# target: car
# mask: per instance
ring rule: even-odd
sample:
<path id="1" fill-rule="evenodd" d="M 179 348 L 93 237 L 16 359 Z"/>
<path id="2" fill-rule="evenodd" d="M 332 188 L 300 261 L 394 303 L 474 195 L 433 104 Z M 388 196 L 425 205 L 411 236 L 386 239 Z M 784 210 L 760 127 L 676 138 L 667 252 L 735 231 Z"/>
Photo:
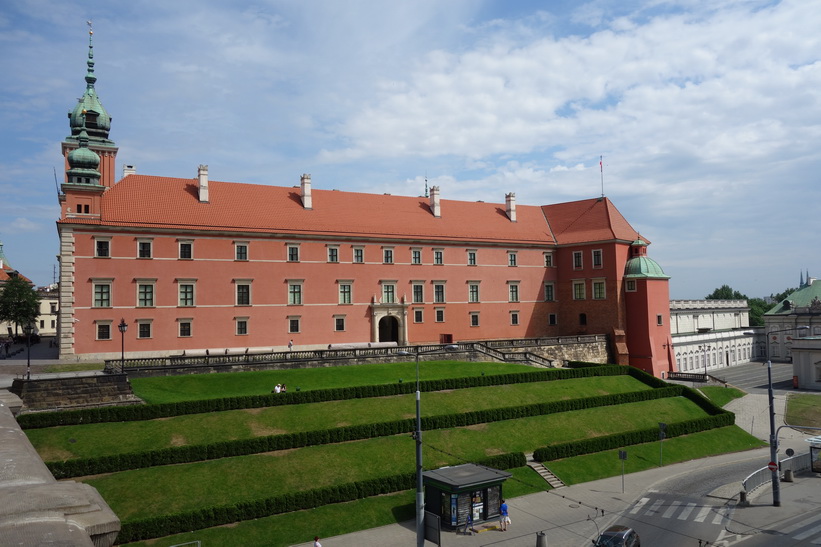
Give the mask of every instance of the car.
<path id="1" fill-rule="evenodd" d="M 640 539 L 638 533 L 633 529 L 629 527 L 621 525 L 613 525 L 599 535 L 598 539 L 592 542 L 597 547 L 640 547 Z"/>

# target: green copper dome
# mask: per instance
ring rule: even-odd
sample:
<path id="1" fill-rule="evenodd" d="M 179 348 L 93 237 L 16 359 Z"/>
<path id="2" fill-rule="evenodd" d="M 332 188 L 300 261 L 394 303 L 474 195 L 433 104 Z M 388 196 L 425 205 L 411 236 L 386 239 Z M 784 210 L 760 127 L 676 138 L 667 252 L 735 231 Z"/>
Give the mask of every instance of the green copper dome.
<path id="1" fill-rule="evenodd" d="M 88 148 L 89 137 L 85 129 L 81 129 L 78 137 L 79 147 L 71 151 L 68 155 L 69 170 L 67 171 L 68 181 L 72 183 L 93 184 L 99 184 L 101 175 L 98 169 L 100 162 L 100 157 L 92 150 Z"/>
<path id="2" fill-rule="evenodd" d="M 630 259 L 625 266 L 625 278 L 645 278 L 668 279 L 671 277 L 666 275 L 658 263 L 646 256 L 641 256 Z"/>
<path id="3" fill-rule="evenodd" d="M 114 145 L 107 139 L 111 126 L 111 118 L 105 109 L 96 93 L 94 85 L 96 81 L 94 70 L 92 34 L 90 30 L 89 35 L 89 51 L 87 64 L 88 70 L 85 78 L 87 85 L 85 92 L 82 97 L 78 99 L 78 103 L 72 111 L 67 114 L 70 120 L 71 136 L 67 138 L 68 141 L 77 140 L 81 131 L 85 128 L 88 133 L 89 139 L 97 145 Z"/>
<path id="4" fill-rule="evenodd" d="M 625 278 L 635 278 L 669 279 L 671 277 L 666 275 L 657 262 L 647 256 L 647 243 L 639 236 L 631 245 L 631 257 L 627 262 L 625 266 Z"/>

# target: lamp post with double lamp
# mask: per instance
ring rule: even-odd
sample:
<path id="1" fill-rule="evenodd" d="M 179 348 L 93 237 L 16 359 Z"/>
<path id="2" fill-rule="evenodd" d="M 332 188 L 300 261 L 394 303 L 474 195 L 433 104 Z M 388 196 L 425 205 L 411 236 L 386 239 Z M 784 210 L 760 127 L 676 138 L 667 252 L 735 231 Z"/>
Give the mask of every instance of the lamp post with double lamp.
<path id="1" fill-rule="evenodd" d="M 766 333 L 767 339 L 765 346 L 768 382 L 769 419 L 770 431 L 769 441 L 770 445 L 770 461 L 768 466 L 771 470 L 773 506 L 778 508 L 781 504 L 780 497 L 780 480 L 778 464 L 778 440 L 775 425 L 775 416 L 774 397 L 772 377 L 772 365 L 769 355 L 769 337 L 773 334 L 809 329 L 809 326 L 800 326 L 792 328 L 772 331 Z M 745 334 L 755 334 L 751 332 L 745 332 Z"/>
<path id="2" fill-rule="evenodd" d="M 121 373 L 124 373 L 124 335 L 128 328 L 128 325 L 122 317 L 120 323 L 118 324 L 118 328 L 121 334 Z"/>
<path id="3" fill-rule="evenodd" d="M 416 477 L 417 481 L 416 504 L 416 519 L 417 547 L 424 547 L 425 539 L 424 516 L 424 507 L 423 471 L 422 448 L 421 407 L 420 386 L 419 361 L 420 355 L 441 353 L 458 350 L 458 346 L 454 344 L 423 351 L 419 351 L 418 346 L 415 351 L 416 379 L 416 390 L 415 394 L 416 404 L 416 430 L 414 434 L 416 449 Z M 404 351 L 398 351 L 397 354 L 402 355 L 410 355 L 412 352 Z"/>
<path id="4" fill-rule="evenodd" d="M 31 378 L 30 357 L 30 352 L 31 344 L 30 342 L 31 334 L 34 329 L 33 325 L 27 323 L 23 328 L 24 333 L 26 334 L 27 344 L 27 360 L 26 379 L 28 382 Z"/>

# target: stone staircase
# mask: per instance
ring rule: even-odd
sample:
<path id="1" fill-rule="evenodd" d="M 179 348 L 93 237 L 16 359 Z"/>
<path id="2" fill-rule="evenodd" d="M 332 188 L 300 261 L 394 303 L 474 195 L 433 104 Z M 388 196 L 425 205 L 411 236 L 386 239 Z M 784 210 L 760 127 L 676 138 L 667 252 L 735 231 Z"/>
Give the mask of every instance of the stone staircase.
<path id="1" fill-rule="evenodd" d="M 541 463 L 534 460 L 532 452 L 531 454 L 526 454 L 527 461 L 527 465 L 535 471 L 554 489 L 560 488 L 566 486 L 563 482 Z"/>

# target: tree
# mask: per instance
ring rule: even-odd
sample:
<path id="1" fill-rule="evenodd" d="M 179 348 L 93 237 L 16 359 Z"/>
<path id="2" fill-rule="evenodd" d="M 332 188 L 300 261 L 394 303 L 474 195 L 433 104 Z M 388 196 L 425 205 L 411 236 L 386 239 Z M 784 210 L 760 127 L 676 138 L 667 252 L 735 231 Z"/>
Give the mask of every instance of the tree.
<path id="1" fill-rule="evenodd" d="M 706 300 L 746 300 L 749 298 L 738 291 L 734 290 L 728 285 L 725 284 L 714 290 L 711 294 L 706 296 Z"/>
<path id="2" fill-rule="evenodd" d="M 15 325 L 15 335 L 18 331 L 17 328 L 33 323 L 39 314 L 40 299 L 36 291 L 31 284 L 16 274 L 6 282 L 0 291 L 0 321 L 5 321 Z"/>
<path id="3" fill-rule="evenodd" d="M 749 320 L 750 326 L 764 326 L 763 314 L 771 308 L 772 304 L 766 303 L 768 302 L 761 298 L 751 298 L 747 300 L 750 311 L 749 312 Z"/>

